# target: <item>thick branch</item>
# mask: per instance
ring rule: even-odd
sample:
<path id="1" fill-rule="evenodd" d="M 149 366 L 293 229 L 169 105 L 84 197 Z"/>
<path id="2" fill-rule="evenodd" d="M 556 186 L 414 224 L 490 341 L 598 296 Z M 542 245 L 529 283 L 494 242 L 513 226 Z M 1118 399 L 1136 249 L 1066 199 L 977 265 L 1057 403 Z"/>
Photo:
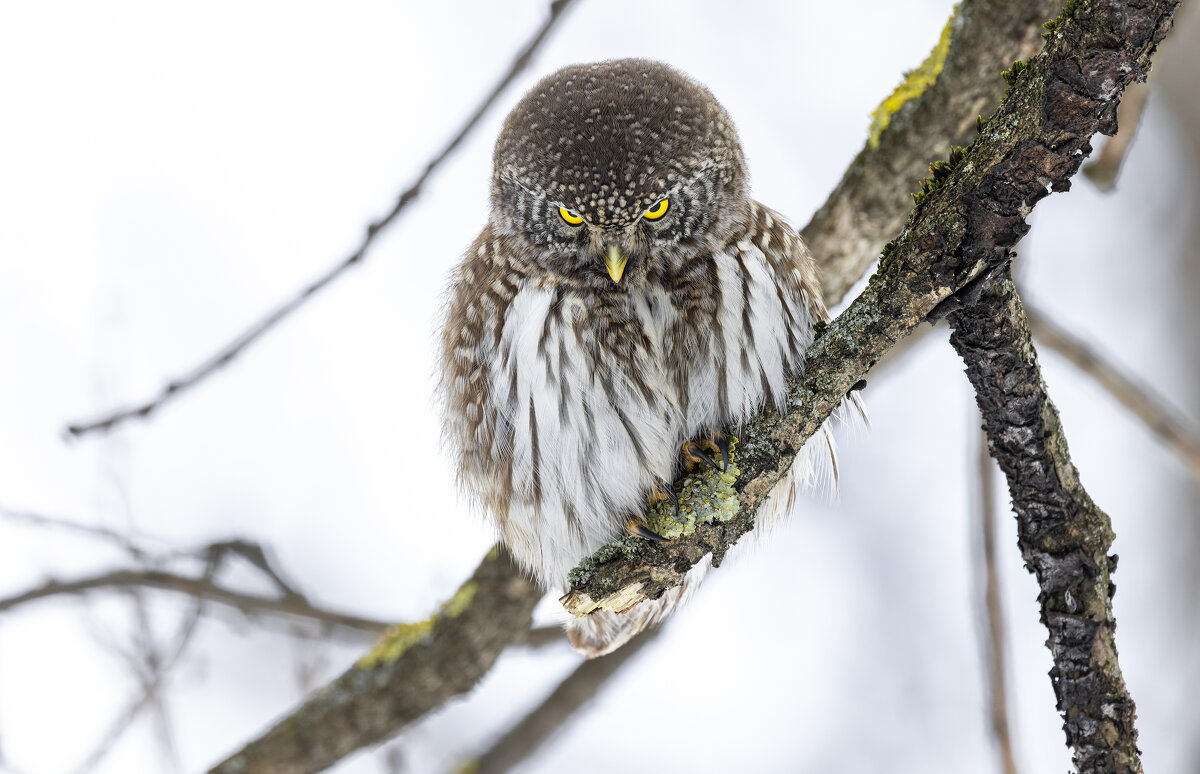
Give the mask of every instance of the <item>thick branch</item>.
<path id="1" fill-rule="evenodd" d="M 729 521 L 699 525 L 693 534 L 656 545 L 630 538 L 611 543 L 579 567 L 563 605 L 578 615 L 603 607 L 622 610 L 679 584 L 687 570 L 708 553 L 717 566 L 730 546 L 753 527 L 754 515 L 807 440 L 840 404 L 844 395 L 884 353 L 926 319 L 944 316 L 977 291 L 980 278 L 1005 263 L 1011 249 L 1029 229 L 1024 219 L 1049 190 L 1065 190 L 1091 148 L 1089 140 L 1095 132 L 1114 133 L 1120 92 L 1129 84 L 1146 76 L 1153 51 L 1169 29 L 1178 0 L 1139 3 L 1116 0 L 1077 3 L 1068 19 L 1061 17 L 1046 50 L 1019 72 L 1010 93 L 972 147 L 932 185 L 883 259 L 864 293 L 818 337 L 809 350 L 805 375 L 790 386 L 788 416 L 760 416 L 746 427 L 739 450 L 738 513 Z"/>
<path id="2" fill-rule="evenodd" d="M 488 555 L 454 597 L 427 621 L 393 627 L 374 650 L 260 737 L 211 770 L 213 774 L 295 774 L 321 771 L 361 747 L 379 743 L 448 699 L 468 691 L 489 670 L 501 651 L 530 626 L 533 607 L 544 593 L 526 579 L 505 553 L 497 548 Z"/>
<path id="3" fill-rule="evenodd" d="M 964 360 L 981 411 L 991 453 L 1006 474 L 1018 524 L 1018 543 L 1027 567 L 1037 576 L 1042 623 L 1047 626 L 1054 665 L 1050 674 L 1078 772 L 1141 773 L 1142 769 L 1136 744 L 1135 707 L 1120 673 L 1114 636 L 1115 624 L 1111 602 L 1115 588 L 1110 579 L 1117 557 L 1107 555 L 1113 539 L 1110 521 L 1083 489 L 1069 454 L 1057 411 L 1047 396 L 1023 308 L 1006 270 L 987 286 L 976 304 L 950 314 L 951 342 Z"/>
<path id="4" fill-rule="evenodd" d="M 1005 84 L 997 75 L 1014 61 L 1035 55 L 1041 46 L 1042 23 L 1062 9 L 1063 0 L 1020 0 L 1012 3 L 995 0 L 963 0 L 925 64 L 907 76 L 905 82 L 877 109 L 871 135 L 832 193 L 802 232 L 821 266 L 823 290 L 827 305 L 836 305 L 873 262 L 886 242 L 899 232 L 912 208 L 909 193 L 917 190 L 917 181 L 926 175 L 929 160 L 946 156 L 952 146 L 966 146 L 976 137 L 976 116 L 990 114 L 1004 95 Z M 923 87 L 931 76 L 937 80 Z"/>

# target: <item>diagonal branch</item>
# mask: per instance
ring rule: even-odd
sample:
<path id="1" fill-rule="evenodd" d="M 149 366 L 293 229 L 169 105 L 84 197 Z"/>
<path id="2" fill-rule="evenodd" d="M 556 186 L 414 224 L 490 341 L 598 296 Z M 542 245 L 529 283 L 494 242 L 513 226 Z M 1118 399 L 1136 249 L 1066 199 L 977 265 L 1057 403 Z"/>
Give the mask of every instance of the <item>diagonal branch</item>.
<path id="1" fill-rule="evenodd" d="M 548 739 L 593 699 L 619 670 L 642 650 L 657 638 L 658 628 L 634 639 L 614 652 L 602 657 L 585 661 L 563 680 L 545 700 L 499 738 L 486 750 L 458 770 L 472 774 L 504 774 L 534 755 Z"/>
<path id="2" fill-rule="evenodd" d="M 72 423 L 65 429 L 70 436 L 79 437 L 98 432 L 106 432 L 132 418 L 146 418 L 230 363 L 254 343 L 353 267 L 360 263 L 380 232 L 393 223 L 409 204 L 419 196 L 422 187 L 439 167 L 476 127 L 484 115 L 504 91 L 526 67 L 565 11 L 576 0 L 554 0 L 550 5 L 548 18 L 519 52 L 509 69 L 454 136 L 427 164 L 415 181 L 401 193 L 391 210 L 380 219 L 370 224 L 361 243 L 350 255 L 253 324 L 206 360 L 187 373 L 171 379 L 156 396 L 139 404 L 114 410 L 98 418 Z"/>
<path id="3" fill-rule="evenodd" d="M 450 698 L 468 691 L 490 668 L 502 650 L 512 643 L 517 634 L 529 629 L 533 608 L 544 593 L 526 579 L 503 550 L 493 549 L 451 600 L 425 622 L 393 627 L 374 650 L 264 734 L 212 769 L 212 774 L 293 774 L 321 771 L 357 749 L 380 742 Z"/>
<path id="4" fill-rule="evenodd" d="M 1037 576 L 1042 623 L 1047 626 L 1054 665 L 1050 674 L 1078 772 L 1141 773 L 1133 701 L 1127 691 L 1117 660 L 1112 599 L 1115 588 L 1110 579 L 1118 557 L 1107 555 L 1114 537 L 1108 516 L 1087 496 L 1071 460 L 1057 411 L 1046 394 L 1023 307 L 1006 269 L 987 282 L 977 303 L 950 314 L 951 342 L 963 359 L 981 411 L 991 453 L 1007 476 L 1018 527 L 1018 543 L 1027 567 Z"/>
<path id="5" fill-rule="evenodd" d="M 1062 356 L 1094 380 L 1182 459 L 1195 482 L 1200 486 L 1200 435 L 1193 429 L 1195 424 L 1171 406 L 1169 401 L 1147 385 L 1138 382 L 1124 373 L 1096 350 L 1034 308 L 1026 306 L 1027 318 L 1035 339 L 1040 344 Z"/>
<path id="6" fill-rule="evenodd" d="M 957 7 L 930 56 L 876 109 L 869 139 L 829 197 L 802 232 L 822 270 L 822 289 L 827 306 L 837 305 L 878 256 L 885 243 L 901 230 L 913 206 L 908 192 L 917 191 L 917 181 L 927 174 L 929 159 L 945 157 L 953 146 L 968 146 L 977 134 L 976 117 L 991 112 L 1004 96 L 1005 83 L 997 75 L 1013 61 L 1035 55 L 1041 47 L 1042 23 L 1062 9 L 1063 0 L 1021 0 L 1012 3 L 993 0 L 964 0 Z"/>
<path id="7" fill-rule="evenodd" d="M 804 376 L 790 384 L 789 414 L 783 418 L 765 414 L 747 424 L 739 447 L 738 512 L 730 521 L 698 525 L 693 534 L 657 545 L 629 538 L 610 544 L 578 567 L 563 605 L 578 616 L 600 608 L 621 611 L 679 584 L 687 570 L 710 553 L 715 567 L 741 535 L 753 528 L 754 514 L 791 465 L 796 453 L 841 403 L 848 390 L 897 342 L 925 320 L 944 316 L 972 296 L 985 276 L 1005 263 L 1011 249 L 1028 230 L 1025 220 L 1035 204 L 1053 190 L 1065 190 L 1091 148 L 1089 141 L 1095 132 L 1114 133 L 1119 96 L 1126 85 L 1146 77 L 1152 53 L 1169 29 L 1178 0 L 1138 3 L 1113 0 L 1072 3 L 1071 12 L 1058 19 L 1045 51 L 1014 72 L 1011 91 L 972 147 L 939 166 L 902 234 L 888 248 L 866 290 L 812 343 Z"/>

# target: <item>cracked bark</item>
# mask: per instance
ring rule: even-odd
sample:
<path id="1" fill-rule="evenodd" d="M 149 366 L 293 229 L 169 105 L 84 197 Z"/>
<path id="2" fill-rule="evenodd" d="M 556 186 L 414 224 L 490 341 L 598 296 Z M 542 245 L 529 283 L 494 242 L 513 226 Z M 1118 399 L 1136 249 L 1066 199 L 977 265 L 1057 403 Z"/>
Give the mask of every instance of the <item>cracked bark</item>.
<path id="1" fill-rule="evenodd" d="M 1069 746 L 1073 748 L 1075 764 L 1079 772 L 1142 772 L 1136 741 L 1134 702 L 1127 691 L 1117 660 L 1112 599 L 1115 587 L 1110 578 L 1118 557 L 1107 555 L 1114 537 L 1108 517 L 1088 496 L 1071 461 L 1057 411 L 1046 393 L 1023 307 L 1005 267 L 983 290 L 977 303 L 950 314 L 951 343 L 963 359 L 982 414 L 990 452 L 1007 477 L 1018 527 L 1018 544 L 1028 569 L 1037 576 L 1042 622 L 1050 632 L 1047 643 L 1055 663 L 1050 673 Z"/>

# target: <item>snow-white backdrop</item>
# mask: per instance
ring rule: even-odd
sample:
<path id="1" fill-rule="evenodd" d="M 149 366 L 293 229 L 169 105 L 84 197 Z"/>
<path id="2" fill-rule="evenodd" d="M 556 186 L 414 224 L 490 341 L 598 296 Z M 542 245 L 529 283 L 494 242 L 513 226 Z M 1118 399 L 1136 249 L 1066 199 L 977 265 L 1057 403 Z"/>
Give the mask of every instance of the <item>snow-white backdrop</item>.
<path id="1" fill-rule="evenodd" d="M 356 269 L 214 378 L 152 418 L 101 437 L 66 441 L 64 424 L 152 394 L 348 252 L 490 89 L 547 10 L 545 2 L 87 2 L 0 3 L 0 504 L 133 532 L 153 545 L 191 547 L 236 535 L 260 541 L 303 590 L 326 605 L 390 620 L 422 619 L 471 572 L 493 537 L 455 497 L 432 409 L 435 334 L 447 272 L 484 222 L 491 146 L 505 112 L 538 77 L 569 63 L 627 56 L 660 58 L 708 84 L 739 124 L 756 196 L 803 225 L 863 143 L 870 110 L 927 54 L 952 8 L 951 0 L 828 2 L 579 2 L 516 85 Z M 869 383 L 872 431 L 842 434 L 841 499 L 808 501 L 766 548 L 713 574 L 701 595 L 522 771 L 994 771 L 978 633 L 982 626 L 973 486 L 978 417 L 960 364 L 939 329 Z M 1195 278 L 1187 229 L 1197 212 L 1197 165 L 1165 101 L 1152 99 L 1116 193 L 1104 196 L 1084 181 L 1039 205 L 1020 267 L 1028 297 L 1185 407 L 1195 407 Z M 1200 752 L 1191 698 L 1198 679 L 1195 489 L 1182 465 L 1094 385 L 1051 353 L 1042 362 L 1085 485 L 1113 518 L 1121 560 L 1115 604 L 1121 662 L 1137 705 L 1148 771 L 1195 771 Z M 0 618 L 0 766 L 25 774 L 74 771 L 140 686 L 117 652 L 133 625 L 127 599 L 103 596 L 30 605 Z M 301 667 L 332 677 L 357 657 L 357 645 L 295 641 L 280 627 L 219 614 L 204 619 L 190 652 L 163 687 L 175 749 L 165 751 L 153 712 L 143 716 L 96 768 L 102 772 L 203 771 L 302 699 Z M 509 653 L 476 691 L 407 730 L 394 745 L 403 772 L 443 772 L 482 749 L 580 662 L 565 646 Z M 1005 495 L 998 491 L 1002 575 L 1009 628 L 1013 728 L 1023 772 L 1061 772 L 1070 768 L 1051 689 L 1033 578 L 1022 569 Z M 92 538 L 0 521 L 0 598 L 39 582 L 122 564 L 122 552 Z M 155 627 L 168 634 L 186 610 L 179 597 L 151 595 Z M 386 771 L 378 750 L 346 759 L 337 772 Z"/>

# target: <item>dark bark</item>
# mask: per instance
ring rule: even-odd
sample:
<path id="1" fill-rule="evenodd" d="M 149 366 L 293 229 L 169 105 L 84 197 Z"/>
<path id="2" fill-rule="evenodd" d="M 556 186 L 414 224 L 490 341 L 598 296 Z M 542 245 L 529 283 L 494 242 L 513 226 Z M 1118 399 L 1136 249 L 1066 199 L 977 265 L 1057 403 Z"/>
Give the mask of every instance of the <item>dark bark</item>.
<path id="1" fill-rule="evenodd" d="M 1018 527 L 1018 544 L 1028 569 L 1037 576 L 1042 623 L 1047 627 L 1054 665 L 1050 673 L 1075 765 L 1080 772 L 1142 772 L 1136 741 L 1134 702 L 1127 691 L 1118 663 L 1114 635 L 1116 626 L 1111 603 L 1115 587 L 1111 580 L 1117 557 L 1107 555 L 1113 539 L 1110 520 L 1085 492 L 1070 458 L 1059 417 L 1042 380 L 1025 313 L 1006 270 L 985 288 L 977 303 L 950 314 L 951 342 L 963 359 L 981 411 L 991 453 L 1007 477 Z"/>

